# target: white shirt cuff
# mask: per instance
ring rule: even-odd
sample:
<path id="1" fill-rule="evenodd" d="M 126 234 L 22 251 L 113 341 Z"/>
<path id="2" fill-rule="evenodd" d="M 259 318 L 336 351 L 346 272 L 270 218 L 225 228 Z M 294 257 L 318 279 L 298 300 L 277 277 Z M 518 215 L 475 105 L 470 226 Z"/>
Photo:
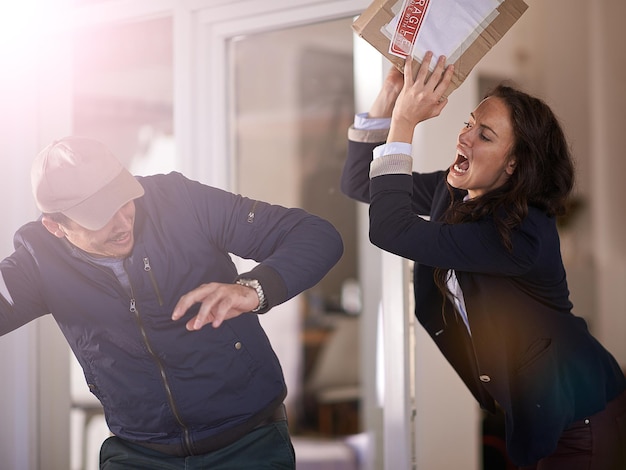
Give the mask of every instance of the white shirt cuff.
<path id="1" fill-rule="evenodd" d="M 360 113 L 355 115 L 354 126 L 355 129 L 364 130 L 372 130 L 389 129 L 391 124 L 391 118 L 370 118 L 368 113 Z"/>
<path id="2" fill-rule="evenodd" d="M 412 145 L 408 143 L 402 142 L 391 142 L 376 147 L 373 151 L 373 159 L 392 154 L 402 154 L 412 156 Z"/>

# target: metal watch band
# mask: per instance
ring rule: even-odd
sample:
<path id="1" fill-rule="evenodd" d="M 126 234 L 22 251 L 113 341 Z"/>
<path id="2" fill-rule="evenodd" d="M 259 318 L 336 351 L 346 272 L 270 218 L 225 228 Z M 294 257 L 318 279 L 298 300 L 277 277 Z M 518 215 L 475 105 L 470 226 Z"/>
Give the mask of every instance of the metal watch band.
<path id="1" fill-rule="evenodd" d="M 259 305 L 255 309 L 251 310 L 252 314 L 258 312 L 266 307 L 267 305 L 264 292 L 262 287 L 258 280 L 254 279 L 241 278 L 236 281 L 237 284 L 253 288 L 256 292 L 258 296 L 259 301 Z"/>

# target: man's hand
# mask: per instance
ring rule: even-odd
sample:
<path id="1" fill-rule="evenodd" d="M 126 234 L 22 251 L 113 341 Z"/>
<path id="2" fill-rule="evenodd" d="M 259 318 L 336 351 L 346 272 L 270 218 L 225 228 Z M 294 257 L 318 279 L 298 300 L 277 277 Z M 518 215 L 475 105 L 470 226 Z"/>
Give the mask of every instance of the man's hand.
<path id="1" fill-rule="evenodd" d="M 190 331 L 199 330 L 208 323 L 212 324 L 213 328 L 218 328 L 224 320 L 234 318 L 246 312 L 250 312 L 258 306 L 259 300 L 255 289 L 237 284 L 210 283 L 202 285 L 182 296 L 173 311 L 172 320 L 178 320 L 183 317 L 189 308 L 196 303 L 202 303 L 198 313 L 186 323 L 186 328 Z"/>

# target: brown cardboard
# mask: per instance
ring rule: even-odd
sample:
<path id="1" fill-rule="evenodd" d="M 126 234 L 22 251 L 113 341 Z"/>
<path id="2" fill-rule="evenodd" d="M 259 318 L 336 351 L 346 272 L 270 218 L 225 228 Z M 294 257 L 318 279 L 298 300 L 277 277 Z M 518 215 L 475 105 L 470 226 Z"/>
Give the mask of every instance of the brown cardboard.
<path id="1" fill-rule="evenodd" d="M 454 63 L 455 69 L 452 81 L 445 94 L 446 97 L 462 84 L 474 67 L 482 58 L 504 35 L 522 15 L 528 7 L 523 0 L 505 0 L 496 8 L 499 14 L 467 48 Z M 382 28 L 391 22 L 395 15 L 392 10 L 396 4 L 402 5 L 402 0 L 374 0 L 372 4 L 355 20 L 352 26 L 354 31 L 394 64 L 399 70 L 403 71 L 405 59 L 389 53 L 390 40 L 381 32 Z"/>

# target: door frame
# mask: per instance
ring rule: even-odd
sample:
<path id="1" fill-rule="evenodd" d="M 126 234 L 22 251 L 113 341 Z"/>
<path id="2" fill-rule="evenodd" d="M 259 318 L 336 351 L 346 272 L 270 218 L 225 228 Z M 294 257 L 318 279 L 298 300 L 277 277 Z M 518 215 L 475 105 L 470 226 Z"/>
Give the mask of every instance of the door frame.
<path id="1" fill-rule="evenodd" d="M 191 73 L 185 73 L 186 91 L 183 102 L 177 103 L 181 108 L 177 129 L 189 129 L 188 135 L 178 134 L 182 151 L 191 155 L 203 155 L 208 158 L 194 160 L 188 170 L 208 184 L 226 189 L 233 189 L 236 169 L 232 167 L 234 138 L 228 126 L 232 97 L 225 93 L 232 70 L 228 60 L 228 43 L 234 37 L 359 15 L 368 5 L 370 1 L 356 0 L 332 1 L 302 1 L 285 0 L 271 4 L 249 1 L 213 8 L 209 6 L 194 13 L 189 26 L 194 35 L 188 42 L 190 54 L 185 56 Z M 385 376 L 382 427 L 370 433 L 369 444 L 375 448 L 368 458 L 381 462 L 385 468 L 411 468 L 414 461 L 414 398 L 411 394 L 412 386 L 409 316 L 406 262 L 392 255 L 383 255 L 382 269 L 367 280 L 374 284 L 370 290 L 379 292 L 382 281 L 382 311 L 403 313 L 383 316 L 384 330 L 383 344 Z M 366 399 L 364 406 L 377 406 Z M 373 369 L 364 365 L 364 370 L 371 374 Z M 381 73 L 382 68 L 374 67 L 374 71 Z M 363 342 L 371 345 L 372 337 Z M 363 290 L 370 291 L 369 286 L 365 285 Z"/>

